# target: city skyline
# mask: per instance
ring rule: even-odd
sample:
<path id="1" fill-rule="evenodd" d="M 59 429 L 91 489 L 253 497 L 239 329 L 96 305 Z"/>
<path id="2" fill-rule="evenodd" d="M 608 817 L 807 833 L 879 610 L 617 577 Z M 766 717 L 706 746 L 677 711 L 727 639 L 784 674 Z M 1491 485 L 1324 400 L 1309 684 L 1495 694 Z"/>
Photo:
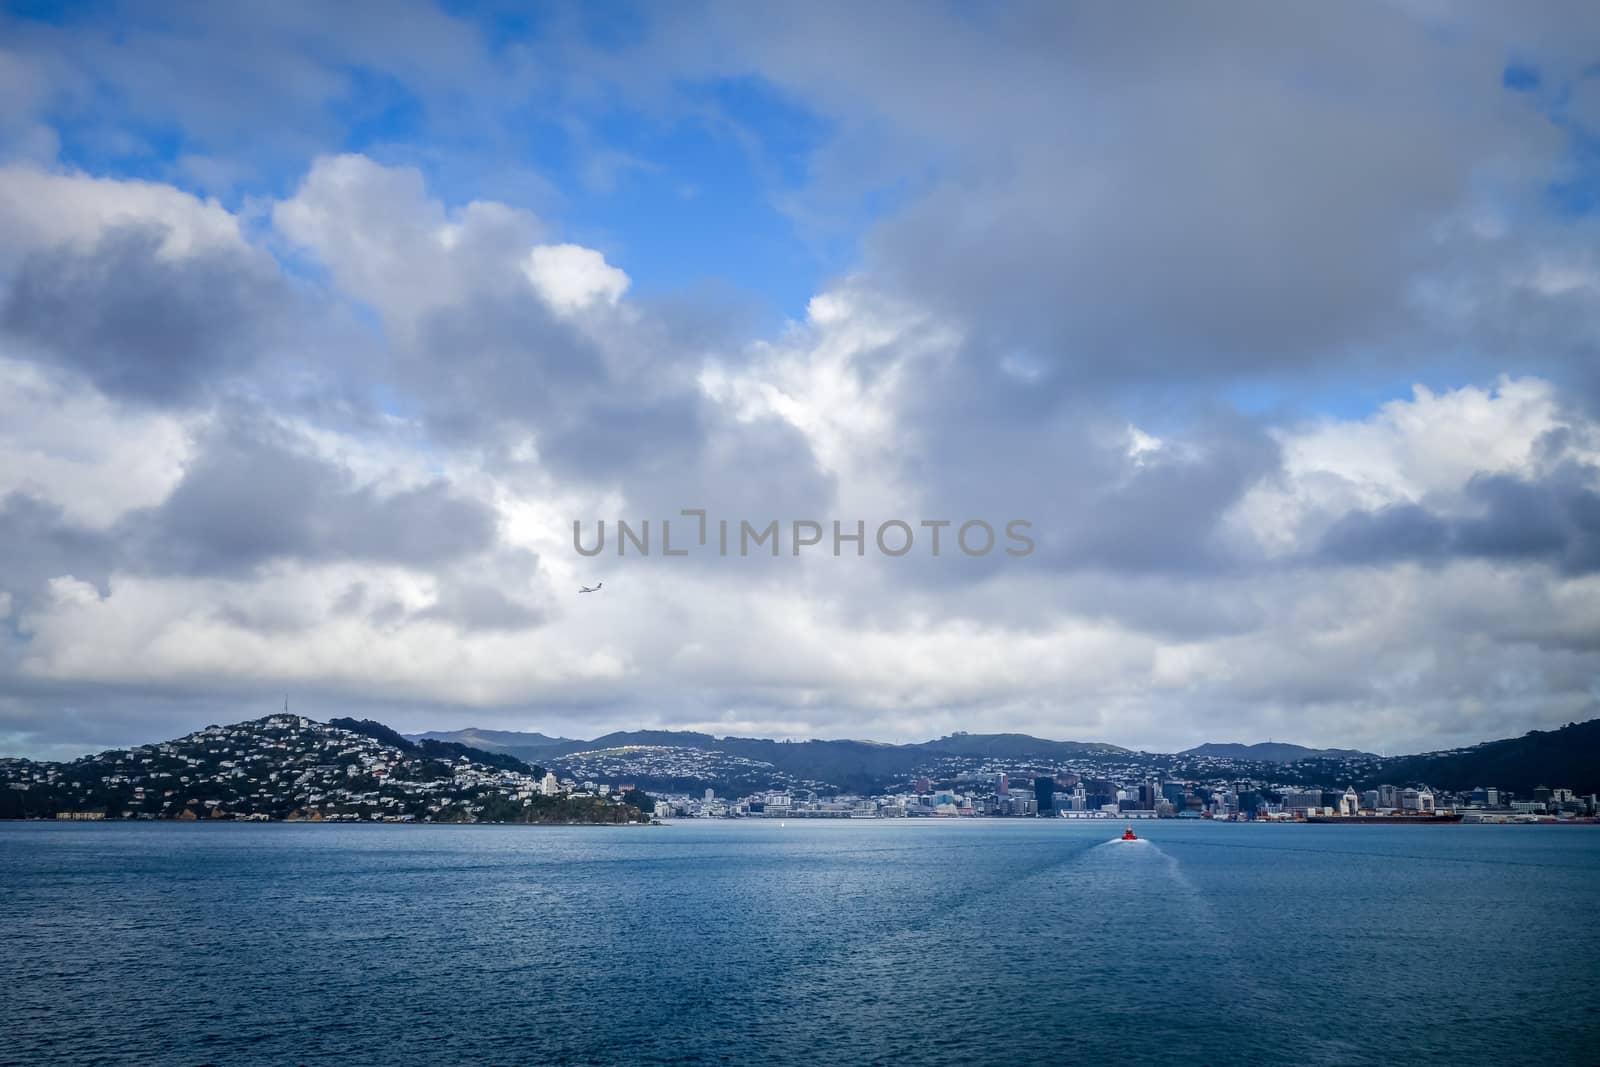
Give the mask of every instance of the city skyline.
<path id="1" fill-rule="evenodd" d="M 337 719 L 325 724 L 283 711 L 253 721 L 211 726 L 183 737 L 107 751 L 66 763 L 0 758 L 0 818 L 66 821 L 633 823 L 675 815 L 695 818 L 883 818 L 1209 819 L 1227 821 L 1365 822 L 1370 826 L 1441 823 L 1593 823 L 1598 811 L 1592 767 L 1569 761 L 1536 769 L 1541 784 L 1528 784 L 1528 766 L 1463 787 L 1461 767 L 1387 763 L 1359 753 L 1254 762 L 1215 752 L 1164 758 L 1091 745 L 1054 753 L 1026 752 L 1024 738 L 983 750 L 949 748 L 923 750 L 914 762 L 807 778 L 790 767 L 694 747 L 619 742 L 592 751 L 551 749 L 538 756 L 485 739 L 481 748 L 454 740 L 404 737 L 380 722 Z M 1503 775 L 1518 774 L 1517 788 L 1507 789 Z"/>

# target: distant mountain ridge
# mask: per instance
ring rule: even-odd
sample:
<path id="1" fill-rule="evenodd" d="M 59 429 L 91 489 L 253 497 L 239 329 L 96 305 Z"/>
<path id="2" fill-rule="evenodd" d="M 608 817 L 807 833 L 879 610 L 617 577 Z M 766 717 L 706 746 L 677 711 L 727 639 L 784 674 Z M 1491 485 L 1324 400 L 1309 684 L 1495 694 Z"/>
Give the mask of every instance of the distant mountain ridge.
<path id="1" fill-rule="evenodd" d="M 1088 756 L 1130 755 L 1129 750 L 1111 744 L 1047 740 L 1020 734 L 956 734 L 926 742 L 901 745 L 848 739 L 790 741 L 730 736 L 719 738 L 708 733 L 660 730 L 621 731 L 586 740 L 470 728 L 459 731 L 434 731 L 406 736 L 414 740 L 458 743 L 532 762 L 571 764 L 573 756 L 638 748 L 689 749 L 719 753 L 743 762 L 764 765 L 796 781 L 825 783 L 847 790 L 870 790 L 937 766 L 941 759 L 992 759 L 1047 764 Z"/>
<path id="2" fill-rule="evenodd" d="M 1107 743 L 1049 740 L 1016 733 L 979 734 L 959 733 L 924 742 L 897 744 L 848 739 L 788 741 L 665 730 L 618 731 L 587 740 L 501 730 L 469 729 L 407 735 L 408 739 L 455 743 L 564 769 L 580 777 L 636 779 L 658 789 L 678 791 L 750 789 L 787 784 L 867 792 L 920 776 L 969 778 L 983 768 L 1042 769 L 1072 765 L 1089 774 L 1098 766 L 1182 777 L 1203 772 L 1206 761 L 1229 761 L 1240 775 L 1289 782 L 1358 784 L 1421 783 L 1458 790 L 1486 784 L 1527 793 L 1539 785 L 1567 787 L 1585 793 L 1600 792 L 1600 718 L 1562 728 L 1446 751 L 1387 757 L 1352 749 L 1321 749 L 1281 742 L 1203 744 L 1176 754 L 1138 752 Z M 671 752 L 708 752 L 718 759 L 671 760 Z M 647 759 L 637 754 L 660 750 Z"/>
<path id="3" fill-rule="evenodd" d="M 328 726 L 372 737 L 401 750 L 439 759 L 462 757 L 504 770 L 510 770 L 539 777 L 545 773 L 543 769 L 522 760 L 507 752 L 483 748 L 462 742 L 429 737 L 415 738 L 406 737 L 386 725 L 373 720 L 361 720 L 345 717 L 330 719 Z"/>
<path id="4" fill-rule="evenodd" d="M 1378 758 L 1376 754 L 1350 749 L 1315 749 L 1290 743 L 1264 742 L 1253 744 L 1229 743 L 1207 743 L 1183 751 L 1178 755 L 1268 763 L 1288 763 L 1306 759 L 1343 759 Z"/>
<path id="5" fill-rule="evenodd" d="M 545 766 L 579 785 L 574 800 L 592 792 L 585 782 L 680 795 L 713 788 L 719 796 L 744 796 L 775 789 L 864 794 L 909 789 L 918 778 L 939 785 L 997 789 L 999 774 L 1010 775 L 1014 792 L 1032 790 L 1032 778 L 1065 772 L 1127 784 L 1155 779 L 1368 788 L 1381 784 L 1419 785 L 1459 792 L 1483 785 L 1529 797 L 1539 786 L 1600 794 L 1600 719 L 1445 751 L 1390 757 L 1289 745 L 1204 745 L 1179 754 L 1141 753 L 1110 744 L 1047 740 L 1020 734 L 957 734 L 911 745 L 847 740 L 784 741 L 659 730 L 617 732 L 586 740 L 505 731 L 469 730 L 405 736 L 378 721 L 341 718 L 325 723 L 285 714 L 195 732 L 172 741 L 104 752 L 64 764 L 0 757 L 0 817 L 51 816 L 57 811 L 131 812 L 131 817 L 186 818 L 185 812 L 285 819 L 316 808 L 329 818 L 404 817 L 483 821 L 608 821 L 629 816 L 624 812 L 548 803 L 537 795 Z"/>

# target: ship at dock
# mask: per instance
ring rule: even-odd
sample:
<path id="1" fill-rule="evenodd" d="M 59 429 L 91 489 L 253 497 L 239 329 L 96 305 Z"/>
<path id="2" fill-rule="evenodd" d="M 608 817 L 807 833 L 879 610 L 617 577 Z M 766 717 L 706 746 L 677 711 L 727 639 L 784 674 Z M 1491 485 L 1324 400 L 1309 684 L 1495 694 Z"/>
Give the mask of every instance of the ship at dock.
<path id="1" fill-rule="evenodd" d="M 1368 825 L 1405 825 L 1448 824 L 1462 822 L 1463 815 L 1457 812 L 1427 812 L 1415 814 L 1363 814 L 1309 815 L 1305 816 L 1305 822 L 1320 824 Z"/>

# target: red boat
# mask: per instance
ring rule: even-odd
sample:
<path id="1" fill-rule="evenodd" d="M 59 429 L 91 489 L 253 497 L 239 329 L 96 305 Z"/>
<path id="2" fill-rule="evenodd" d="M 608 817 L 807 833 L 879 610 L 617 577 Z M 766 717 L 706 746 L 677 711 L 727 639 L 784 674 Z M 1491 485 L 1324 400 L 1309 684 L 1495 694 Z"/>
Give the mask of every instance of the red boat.
<path id="1" fill-rule="evenodd" d="M 1124 841 L 1135 841 L 1139 840 L 1130 826 L 1125 831 L 1121 838 Z"/>

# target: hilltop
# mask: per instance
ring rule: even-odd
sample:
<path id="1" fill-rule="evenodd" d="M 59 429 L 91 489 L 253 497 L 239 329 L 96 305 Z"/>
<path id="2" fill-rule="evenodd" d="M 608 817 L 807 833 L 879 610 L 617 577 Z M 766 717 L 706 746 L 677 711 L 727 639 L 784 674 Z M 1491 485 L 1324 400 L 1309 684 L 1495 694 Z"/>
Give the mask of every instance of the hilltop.
<path id="1" fill-rule="evenodd" d="M 1255 744 L 1221 743 L 1206 743 L 1184 751 L 1179 755 L 1228 759 L 1248 762 L 1271 763 L 1288 763 L 1306 759 L 1347 759 L 1378 758 L 1374 754 L 1352 749 L 1315 749 L 1294 744 L 1278 742 L 1263 742 Z"/>
<path id="2" fill-rule="evenodd" d="M 589 795 L 569 787 L 549 795 L 544 770 L 500 753 L 485 753 L 458 743 L 408 740 L 380 723 L 347 719 L 326 723 L 283 713 L 227 726 L 213 726 L 164 743 L 108 751 L 65 763 L 0 758 L 0 818 L 51 818 L 66 813 L 115 818 L 260 820 L 613 823 L 639 820 L 647 799 Z"/>

